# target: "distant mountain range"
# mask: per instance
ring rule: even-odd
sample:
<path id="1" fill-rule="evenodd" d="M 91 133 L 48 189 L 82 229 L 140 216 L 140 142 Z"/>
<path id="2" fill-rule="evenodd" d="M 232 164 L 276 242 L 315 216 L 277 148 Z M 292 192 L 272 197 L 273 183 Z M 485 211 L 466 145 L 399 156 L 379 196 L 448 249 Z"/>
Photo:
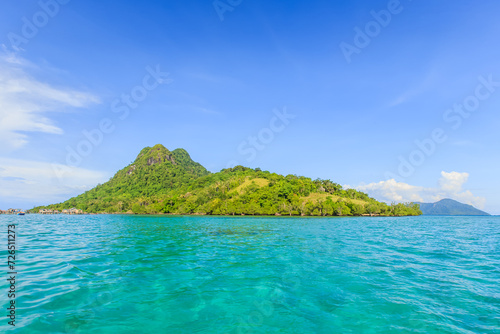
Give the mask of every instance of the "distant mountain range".
<path id="1" fill-rule="evenodd" d="M 435 203 L 418 203 L 423 214 L 424 215 L 438 215 L 457 216 L 462 215 L 473 216 L 477 215 L 484 216 L 489 214 L 476 208 L 471 205 L 461 203 L 457 201 L 450 199 L 444 199 Z"/>

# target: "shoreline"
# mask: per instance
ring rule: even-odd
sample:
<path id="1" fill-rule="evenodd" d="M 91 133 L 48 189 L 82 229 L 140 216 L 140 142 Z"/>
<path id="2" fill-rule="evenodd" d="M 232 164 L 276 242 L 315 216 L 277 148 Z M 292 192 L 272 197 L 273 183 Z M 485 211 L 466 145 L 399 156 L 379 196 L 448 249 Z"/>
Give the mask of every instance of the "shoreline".
<path id="1" fill-rule="evenodd" d="M 40 216 L 52 215 L 82 216 L 99 215 L 114 215 L 137 216 L 197 216 L 220 217 L 270 217 L 279 218 L 277 217 L 286 218 L 306 218 L 310 217 L 321 218 L 336 218 L 357 217 L 366 218 L 389 217 L 413 217 L 424 216 L 422 215 L 398 215 L 400 216 L 392 215 L 326 215 L 280 215 L 282 214 L 274 215 L 260 215 L 242 214 L 238 214 L 230 215 L 232 214 L 220 215 L 198 214 L 163 213 L 140 213 L 140 214 L 124 212 L 125 213 L 93 213 L 71 214 L 64 214 L 60 213 L 56 214 L 30 213 L 25 213 L 28 215 L 42 215 Z"/>

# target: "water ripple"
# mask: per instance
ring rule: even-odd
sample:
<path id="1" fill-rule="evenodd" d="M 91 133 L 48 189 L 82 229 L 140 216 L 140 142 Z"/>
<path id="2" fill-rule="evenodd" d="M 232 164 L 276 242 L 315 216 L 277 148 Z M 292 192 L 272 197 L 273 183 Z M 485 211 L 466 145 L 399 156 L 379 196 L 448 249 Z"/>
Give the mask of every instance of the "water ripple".
<path id="1" fill-rule="evenodd" d="M 18 317 L 17 332 L 26 333 L 329 333 L 500 333 L 500 217 L 468 217 L 342 218 L 190 217 L 128 216 L 50 216 L 28 215 L 23 217 L 0 216 L 1 225 L 18 223 Z M 8 329 L 5 322 L 0 325 L 0 332 Z M 0 287 L 6 292 L 7 285 L 3 280 Z"/>

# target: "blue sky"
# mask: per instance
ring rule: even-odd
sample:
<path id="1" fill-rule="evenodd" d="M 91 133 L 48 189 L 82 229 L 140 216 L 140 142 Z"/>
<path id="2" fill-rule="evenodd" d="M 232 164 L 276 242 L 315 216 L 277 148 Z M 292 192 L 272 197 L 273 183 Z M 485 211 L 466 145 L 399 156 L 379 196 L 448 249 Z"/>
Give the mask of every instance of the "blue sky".
<path id="1" fill-rule="evenodd" d="M 44 1 L 4 2 L 0 17 L 0 208 L 22 207 L 59 202 L 109 179 L 115 172 L 131 162 L 142 148 L 160 143 L 170 149 L 185 148 L 195 160 L 214 172 L 235 163 L 282 173 L 331 179 L 344 185 L 358 188 L 384 201 L 434 200 L 449 197 L 474 205 L 494 214 L 500 214 L 499 144 L 500 140 L 500 23 L 497 16 L 500 4 L 494 0 L 445 3 L 426 1 L 216 1 L 120 1 Z M 94 134 L 94 144 L 85 137 L 84 131 Z M 67 158 L 72 149 L 80 158 Z"/>

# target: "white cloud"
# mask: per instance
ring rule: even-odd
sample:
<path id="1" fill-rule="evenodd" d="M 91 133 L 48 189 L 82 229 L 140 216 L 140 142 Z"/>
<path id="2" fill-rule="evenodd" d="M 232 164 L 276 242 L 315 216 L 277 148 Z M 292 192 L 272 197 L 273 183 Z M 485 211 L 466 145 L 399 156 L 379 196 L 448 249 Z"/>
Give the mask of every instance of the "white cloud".
<path id="1" fill-rule="evenodd" d="M 469 173 L 464 173 L 452 172 L 448 173 L 443 171 L 438 182 L 439 187 L 433 188 L 428 188 L 410 185 L 402 182 L 398 182 L 393 179 L 356 187 L 355 189 L 366 192 L 371 196 L 377 199 L 388 202 L 435 202 L 445 198 L 450 198 L 483 209 L 486 203 L 486 198 L 475 196 L 468 190 L 463 191 L 463 186 L 467 181 L 469 177 Z"/>
<path id="2" fill-rule="evenodd" d="M 36 202 L 42 200 L 48 203 L 53 203 L 68 199 L 70 197 L 90 189 L 99 183 L 107 181 L 108 177 L 106 173 L 79 168 L 68 167 L 68 166 L 43 162 L 5 158 L 0 158 L 0 197 L 3 201 L 15 199 L 25 201 L 32 201 Z"/>
<path id="3" fill-rule="evenodd" d="M 18 148 L 28 143 L 28 136 L 23 132 L 40 132 L 54 134 L 62 134 L 63 130 L 56 125 L 51 119 L 46 116 L 47 112 L 60 112 L 69 107 L 80 108 L 99 102 L 98 98 L 90 94 L 65 88 L 57 88 L 32 77 L 28 72 L 35 67 L 23 59 L 12 54 L 0 55 L 0 138 L 3 150 L 10 150 Z"/>
<path id="4" fill-rule="evenodd" d="M 441 173 L 442 177 L 439 181 L 440 188 L 445 191 L 453 193 L 459 193 L 462 189 L 463 184 L 467 182 L 469 175 L 468 173 L 461 173 L 455 172 L 447 173 L 443 171 Z"/>

